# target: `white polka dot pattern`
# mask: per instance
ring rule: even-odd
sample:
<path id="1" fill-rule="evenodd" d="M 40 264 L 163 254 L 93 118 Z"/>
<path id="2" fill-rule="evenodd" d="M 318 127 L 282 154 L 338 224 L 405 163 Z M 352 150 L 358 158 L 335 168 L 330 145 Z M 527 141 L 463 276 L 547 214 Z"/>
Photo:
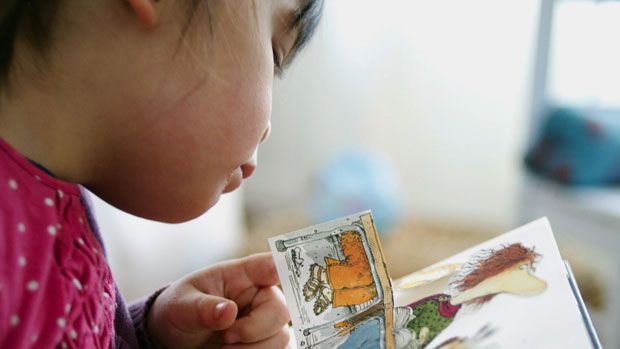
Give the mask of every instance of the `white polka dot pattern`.
<path id="1" fill-rule="evenodd" d="M 26 286 L 27 290 L 32 291 L 36 291 L 38 289 L 39 285 L 39 284 L 36 280 L 32 280 L 28 282 Z"/>
<path id="2" fill-rule="evenodd" d="M 14 327 L 18 325 L 20 320 L 19 316 L 17 315 L 12 315 L 10 318 L 10 325 Z"/>
<path id="3" fill-rule="evenodd" d="M 9 251 L 0 247 L 0 295 L 9 307 L 1 309 L 5 316 L 0 326 L 0 348 L 111 348 L 114 343 L 114 315 L 116 300 L 115 286 L 101 247 L 86 221 L 87 215 L 78 186 L 60 181 L 45 173 L 11 148 L 0 138 L 0 226 L 0 233 L 5 244 L 11 247 Z"/>

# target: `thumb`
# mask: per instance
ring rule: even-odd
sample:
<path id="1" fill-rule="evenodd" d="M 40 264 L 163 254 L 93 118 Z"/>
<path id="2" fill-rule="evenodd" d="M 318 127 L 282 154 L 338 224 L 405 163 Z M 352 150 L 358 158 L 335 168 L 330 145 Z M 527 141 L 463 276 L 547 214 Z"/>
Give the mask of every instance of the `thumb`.
<path id="1" fill-rule="evenodd" d="M 159 295 L 148 314 L 147 324 L 151 338 L 162 347 L 195 347 L 210 338 L 212 333 L 230 327 L 236 319 L 238 310 L 237 304 L 231 300 L 201 292 L 187 284 L 175 285 L 173 284 Z"/>
<path id="2" fill-rule="evenodd" d="M 195 310 L 197 313 L 197 324 L 203 329 L 217 331 L 225 329 L 231 326 L 236 319 L 238 311 L 237 305 L 232 301 L 225 298 L 197 292 L 195 303 Z"/>

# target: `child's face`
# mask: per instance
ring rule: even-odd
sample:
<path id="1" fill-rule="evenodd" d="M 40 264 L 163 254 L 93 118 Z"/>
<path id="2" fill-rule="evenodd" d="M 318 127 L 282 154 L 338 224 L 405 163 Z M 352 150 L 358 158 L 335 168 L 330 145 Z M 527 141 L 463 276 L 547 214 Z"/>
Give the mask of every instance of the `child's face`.
<path id="1" fill-rule="evenodd" d="M 287 30 L 289 15 L 301 5 L 297 0 L 208 0 L 209 14 L 201 2 L 194 13 L 193 18 L 182 39 L 180 33 L 188 22 L 187 13 L 177 8 L 179 1 L 161 1 L 153 3 L 159 7 L 156 26 L 149 30 L 138 28 L 119 38 L 105 57 L 100 58 L 101 72 L 92 72 L 90 78 L 110 89 L 101 108 L 101 117 L 114 119 L 108 130 L 111 140 L 105 150 L 106 155 L 89 188 L 112 204 L 131 213 L 151 219 L 174 222 L 190 219 L 202 213 L 215 204 L 222 193 L 234 191 L 256 168 L 255 153 L 260 142 L 267 138 L 270 128 L 271 98 L 274 75 L 274 49 L 282 59 L 292 49 L 297 33 Z"/>

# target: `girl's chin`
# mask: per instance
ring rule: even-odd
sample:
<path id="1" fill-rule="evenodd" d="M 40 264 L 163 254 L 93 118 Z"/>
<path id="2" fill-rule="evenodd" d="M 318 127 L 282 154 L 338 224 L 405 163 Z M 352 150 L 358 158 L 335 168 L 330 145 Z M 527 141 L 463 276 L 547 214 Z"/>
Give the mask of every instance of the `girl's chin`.
<path id="1" fill-rule="evenodd" d="M 241 185 L 241 180 L 237 180 L 230 182 L 226 187 L 223 192 L 223 194 L 231 193 L 232 192 L 239 188 Z"/>
<path id="2" fill-rule="evenodd" d="M 235 171 L 228 181 L 228 182 L 223 191 L 223 194 L 229 193 L 234 191 L 240 187 L 242 182 L 242 176 L 239 169 L 239 171 Z"/>

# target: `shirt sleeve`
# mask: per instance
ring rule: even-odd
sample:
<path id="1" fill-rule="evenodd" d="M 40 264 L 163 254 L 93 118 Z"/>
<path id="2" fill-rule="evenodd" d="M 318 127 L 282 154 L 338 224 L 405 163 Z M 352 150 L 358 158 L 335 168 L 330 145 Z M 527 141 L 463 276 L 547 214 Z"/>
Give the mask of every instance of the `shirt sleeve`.
<path id="1" fill-rule="evenodd" d="M 160 289 L 144 299 L 133 303 L 129 307 L 129 311 L 132 323 L 135 330 L 137 341 L 138 339 L 139 348 L 151 349 L 155 349 L 155 346 L 148 336 L 146 322 L 148 313 L 157 298 L 166 287 Z"/>
<path id="2" fill-rule="evenodd" d="M 166 287 L 158 290 L 149 296 L 143 299 L 126 306 L 122 297 L 117 288 L 117 310 L 115 320 L 116 337 L 115 341 L 117 349 L 156 349 L 155 345 L 149 338 L 147 330 L 147 316 L 150 309 L 159 295 Z"/>

